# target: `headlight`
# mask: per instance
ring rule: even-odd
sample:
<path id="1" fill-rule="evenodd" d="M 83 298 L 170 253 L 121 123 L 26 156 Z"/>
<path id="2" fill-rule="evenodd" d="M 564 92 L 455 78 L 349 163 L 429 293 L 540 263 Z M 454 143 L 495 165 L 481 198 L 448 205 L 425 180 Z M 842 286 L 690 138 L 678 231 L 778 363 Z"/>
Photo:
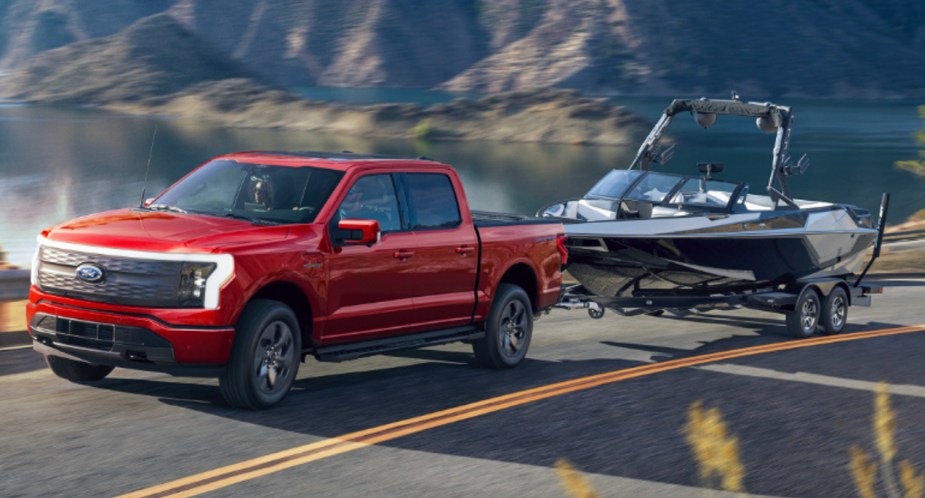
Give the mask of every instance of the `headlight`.
<path id="1" fill-rule="evenodd" d="M 206 289 L 206 285 L 208 278 L 216 268 L 216 263 L 192 262 L 184 262 L 181 268 L 178 290 L 178 301 L 180 306 L 203 306 Z"/>
<path id="2" fill-rule="evenodd" d="M 40 261 L 40 254 L 42 249 L 42 245 L 40 243 L 37 247 L 32 260 L 32 266 L 30 270 L 30 284 L 36 286 L 38 285 L 38 277 Z"/>

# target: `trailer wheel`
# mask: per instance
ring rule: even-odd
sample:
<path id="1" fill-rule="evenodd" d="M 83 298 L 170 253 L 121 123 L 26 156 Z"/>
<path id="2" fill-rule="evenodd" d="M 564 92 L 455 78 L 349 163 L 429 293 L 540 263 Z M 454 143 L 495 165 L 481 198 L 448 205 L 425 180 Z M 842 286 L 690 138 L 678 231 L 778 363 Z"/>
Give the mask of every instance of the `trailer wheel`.
<path id="1" fill-rule="evenodd" d="M 834 335 L 842 332 L 846 326 L 847 322 L 849 302 L 847 294 L 843 288 L 839 286 L 834 288 L 825 299 L 823 304 L 821 320 L 822 328 L 822 333 L 826 335 Z"/>
<path id="2" fill-rule="evenodd" d="M 532 337 L 533 319 L 532 306 L 526 293 L 520 286 L 509 284 L 500 284 L 485 325 L 485 338 L 473 341 L 473 351 L 478 362 L 484 366 L 497 369 L 512 368 L 519 364 L 525 356 Z"/>
<path id="3" fill-rule="evenodd" d="M 596 307 L 598 308 L 593 307 L 589 307 L 587 311 L 591 319 L 600 319 L 605 315 L 605 310 L 602 306 Z"/>
<path id="4" fill-rule="evenodd" d="M 816 331 L 819 325 L 822 305 L 819 294 L 814 288 L 806 288 L 799 296 L 795 305 L 794 310 L 786 314 L 786 321 L 789 333 L 799 338 L 806 338 L 812 336 Z"/>
<path id="5" fill-rule="evenodd" d="M 45 360 L 47 365 L 57 376 L 73 382 L 88 382 L 101 380 L 113 371 L 114 367 L 101 365 L 92 364 L 51 355 L 46 355 Z"/>
<path id="6" fill-rule="evenodd" d="M 277 301 L 258 299 L 248 304 L 241 316 L 236 327 L 236 335 L 229 364 L 219 380 L 220 391 L 229 405 L 254 410 L 268 408 L 282 400 L 290 390 L 299 368 L 301 350 L 298 321 L 289 307 Z"/>

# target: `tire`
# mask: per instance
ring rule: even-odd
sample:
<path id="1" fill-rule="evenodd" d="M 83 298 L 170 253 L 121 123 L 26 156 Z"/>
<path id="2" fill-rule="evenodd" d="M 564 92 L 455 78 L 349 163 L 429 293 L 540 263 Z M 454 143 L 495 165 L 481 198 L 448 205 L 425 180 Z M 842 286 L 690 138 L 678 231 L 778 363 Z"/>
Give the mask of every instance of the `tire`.
<path id="1" fill-rule="evenodd" d="M 92 364 L 51 355 L 46 355 L 45 360 L 47 365 L 57 376 L 73 382 L 91 382 L 101 380 L 113 371 L 114 367 L 101 365 Z"/>
<path id="2" fill-rule="evenodd" d="M 843 288 L 839 286 L 832 289 L 830 293 L 825 299 L 823 303 L 821 318 L 822 333 L 826 335 L 833 335 L 840 334 L 845 328 L 847 323 L 849 302 L 847 294 Z"/>
<path id="3" fill-rule="evenodd" d="M 788 331 L 794 336 L 800 338 L 804 338 L 811 337 L 819 327 L 822 304 L 820 298 L 819 294 L 814 288 L 805 288 L 798 298 L 793 311 L 787 313 L 786 318 Z"/>
<path id="4" fill-rule="evenodd" d="M 530 300 L 526 293 L 521 287 L 510 284 L 500 284 L 485 325 L 485 338 L 473 341 L 473 351 L 478 362 L 484 366 L 497 369 L 504 369 L 516 367 L 525 357 L 532 337 L 533 321 L 533 312 Z"/>
<path id="5" fill-rule="evenodd" d="M 236 335 L 230 359 L 225 371 L 219 379 L 219 384 L 222 395 L 228 404 L 237 407 L 255 410 L 268 408 L 278 403 L 287 395 L 293 384 L 298 371 L 301 355 L 300 331 L 296 317 L 290 308 L 277 301 L 258 299 L 249 303 L 243 312 L 236 327 Z"/>

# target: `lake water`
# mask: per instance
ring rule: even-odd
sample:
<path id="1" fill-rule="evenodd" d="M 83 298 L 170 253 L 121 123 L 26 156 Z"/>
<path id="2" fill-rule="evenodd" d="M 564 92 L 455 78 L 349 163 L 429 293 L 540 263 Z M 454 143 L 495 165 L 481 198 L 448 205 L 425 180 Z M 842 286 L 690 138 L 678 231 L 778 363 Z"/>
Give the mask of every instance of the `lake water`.
<path id="1" fill-rule="evenodd" d="M 473 208 L 528 214 L 553 201 L 583 195 L 608 169 L 626 167 L 638 148 L 483 142 L 416 142 L 412 140 L 384 140 L 277 130 L 226 128 L 192 120 L 113 115 L 91 110 L 0 104 L 0 246 L 11 263 L 28 267 L 39 230 L 77 216 L 103 210 L 138 205 L 141 198 L 148 153 L 155 124 L 157 129 L 148 183 L 148 197 L 161 190 L 193 167 L 217 155 L 236 150 L 344 150 L 406 156 L 425 155 L 458 167 Z M 925 206 L 925 178 L 894 168 L 895 160 L 916 158 L 918 150 L 912 134 L 923 125 L 916 114 L 916 102 L 863 102 L 788 100 L 797 117 L 790 148 L 795 159 L 807 152 L 812 164 L 806 175 L 790 179 L 795 197 L 845 202 L 876 210 L 882 191 L 892 192 L 891 223 L 898 223 Z M 707 131 L 697 127 L 689 116 L 680 116 L 668 131 L 679 141 L 675 156 L 663 171 L 695 174 L 697 161 L 723 161 L 727 170 L 718 177 L 750 182 L 752 192 L 763 193 L 768 178 L 774 134 L 764 134 L 744 118 L 720 117 L 717 125 Z M 426 103 L 448 100 L 456 95 L 430 92 L 301 88 L 303 95 L 360 103 L 413 100 Z M 671 99 L 665 98 L 614 99 L 654 122 Z"/>

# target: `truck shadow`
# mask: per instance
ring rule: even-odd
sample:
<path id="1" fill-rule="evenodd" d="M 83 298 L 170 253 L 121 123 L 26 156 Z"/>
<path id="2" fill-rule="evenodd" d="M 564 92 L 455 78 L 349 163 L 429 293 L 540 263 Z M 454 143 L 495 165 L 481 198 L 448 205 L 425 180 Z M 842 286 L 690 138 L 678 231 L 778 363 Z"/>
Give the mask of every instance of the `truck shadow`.
<path id="1" fill-rule="evenodd" d="M 389 354 L 390 358 L 378 361 L 393 364 L 368 370 L 371 359 L 356 360 L 348 363 L 364 370 L 332 373 L 324 372 L 345 367 L 308 360 L 300 367 L 300 376 L 286 400 L 274 409 L 257 412 L 235 409 L 224 404 L 215 380 L 162 378 L 132 379 L 113 377 L 92 385 L 99 388 L 154 397 L 167 404 L 289 431 L 329 437 L 515 392 L 587 376 L 622 370 L 649 363 L 620 359 L 600 359 L 551 361 L 528 358 L 516 369 L 499 371 L 479 367 L 469 351 L 447 347 L 400 351 Z M 777 326 L 763 325 L 757 320 L 759 335 L 730 335 L 714 341 L 704 341 L 694 349 L 688 349 L 615 341 L 600 341 L 606 346 L 653 352 L 652 362 L 657 362 L 740 348 L 794 340 Z M 863 325 L 851 325 L 847 334 L 900 326 L 893 324 L 871 322 Z M 404 360 L 412 360 L 413 364 L 393 365 Z"/>
<path id="2" fill-rule="evenodd" d="M 215 381 L 197 379 L 192 383 L 187 379 L 169 377 L 140 379 L 108 378 L 92 385 L 98 388 L 158 398 L 163 403 L 242 421 L 299 433 L 330 437 L 387 423 L 548 384 L 639 365 L 641 363 L 621 360 L 546 361 L 527 358 L 517 369 L 498 371 L 479 367 L 470 353 L 434 349 L 414 351 L 416 359 L 424 360 L 409 365 L 389 366 L 372 370 L 325 374 L 328 364 L 308 360 L 300 369 L 300 375 L 287 398 L 278 406 L 268 410 L 255 412 L 230 407 L 225 404 Z M 349 362 L 363 369 L 364 359 Z"/>

